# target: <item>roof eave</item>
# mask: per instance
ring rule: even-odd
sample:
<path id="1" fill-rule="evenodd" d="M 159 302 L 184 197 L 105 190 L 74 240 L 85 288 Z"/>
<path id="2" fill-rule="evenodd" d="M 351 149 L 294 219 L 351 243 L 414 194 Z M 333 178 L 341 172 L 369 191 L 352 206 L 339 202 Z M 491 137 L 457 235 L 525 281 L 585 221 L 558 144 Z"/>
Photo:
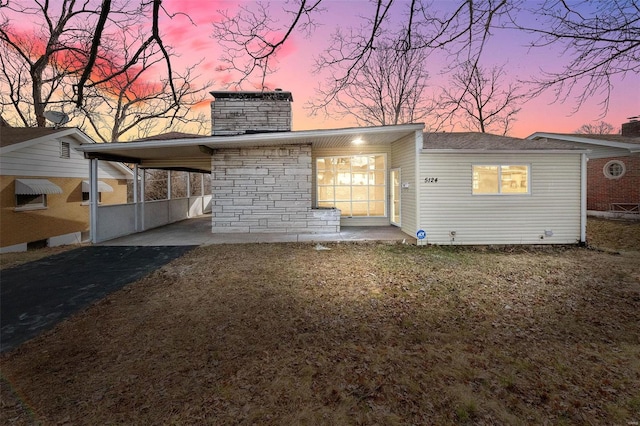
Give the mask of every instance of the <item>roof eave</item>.
<path id="1" fill-rule="evenodd" d="M 637 145 L 621 142 L 611 141 L 604 139 L 598 139 L 584 138 L 579 136 L 542 132 L 537 132 L 525 138 L 529 140 L 544 139 L 552 139 L 571 142 L 610 147 L 616 148 L 627 149 L 632 152 L 637 149 Z"/>
<path id="2" fill-rule="evenodd" d="M 452 148 L 442 149 L 425 149 L 421 149 L 421 153 L 452 154 L 450 153 L 479 154 L 567 154 L 588 153 L 592 151 L 588 149 L 576 149 L 572 150 L 562 149 L 512 149 L 508 150 L 492 149 L 458 149 Z"/>

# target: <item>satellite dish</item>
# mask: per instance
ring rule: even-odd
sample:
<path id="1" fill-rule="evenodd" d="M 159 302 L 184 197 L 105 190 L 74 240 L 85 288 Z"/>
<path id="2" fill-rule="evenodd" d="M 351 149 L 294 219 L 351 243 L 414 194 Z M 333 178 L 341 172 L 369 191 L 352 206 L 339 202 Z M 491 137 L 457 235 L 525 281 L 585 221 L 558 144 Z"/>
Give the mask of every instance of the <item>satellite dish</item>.
<path id="1" fill-rule="evenodd" d="M 61 125 L 66 124 L 70 120 L 68 115 L 62 112 L 56 111 L 47 111 L 44 113 L 44 117 L 50 121 L 54 123 L 54 127 L 56 128 Z"/>

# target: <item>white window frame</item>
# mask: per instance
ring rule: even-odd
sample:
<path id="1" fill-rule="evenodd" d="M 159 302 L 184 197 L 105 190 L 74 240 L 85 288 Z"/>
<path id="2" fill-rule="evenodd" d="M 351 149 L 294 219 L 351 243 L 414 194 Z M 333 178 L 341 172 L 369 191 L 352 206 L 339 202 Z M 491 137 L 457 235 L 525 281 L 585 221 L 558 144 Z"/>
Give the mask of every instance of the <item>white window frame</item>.
<path id="1" fill-rule="evenodd" d="M 621 178 L 625 175 L 626 171 L 626 167 L 623 161 L 617 160 L 611 160 L 604 165 L 603 169 L 603 173 L 607 179 L 616 180 Z M 610 172 L 610 168 L 614 165 L 619 165 L 621 168 L 621 172 L 619 175 L 615 175 Z"/>
<path id="2" fill-rule="evenodd" d="M 23 211 L 38 210 L 42 210 L 47 209 L 47 194 L 31 194 L 31 195 L 36 196 L 42 196 L 42 203 L 32 204 L 18 204 L 18 197 L 23 195 L 26 196 L 30 195 L 30 194 L 15 194 L 15 202 L 16 206 L 14 211 Z"/>
<path id="3" fill-rule="evenodd" d="M 384 160 L 384 170 L 376 169 L 375 171 L 383 172 L 384 178 L 384 185 L 365 185 L 369 188 L 378 186 L 383 187 L 384 191 L 383 199 L 373 201 L 382 202 L 384 206 L 384 215 L 373 215 L 369 214 L 365 216 L 344 215 L 345 217 L 360 218 L 386 218 L 389 216 L 388 197 L 389 174 L 387 153 L 367 153 L 365 154 L 337 155 L 316 156 L 315 162 L 316 186 L 315 184 L 316 196 L 316 206 L 320 205 L 320 185 L 317 178 L 318 173 L 318 169 L 317 165 L 319 160 L 323 159 L 352 158 L 359 157 L 382 156 Z M 335 207 L 335 187 L 343 185 L 337 185 L 334 182 L 334 197 L 333 202 Z M 348 202 L 353 203 L 353 195 Z M 372 200 L 370 200 L 367 195 L 367 202 L 371 202 Z M 355 185 L 351 184 L 348 186 L 352 187 Z"/>
<path id="4" fill-rule="evenodd" d="M 472 164 L 471 171 L 471 194 L 474 196 L 527 196 L 531 195 L 531 163 L 488 163 L 484 164 L 477 163 L 479 164 Z M 502 167 L 509 167 L 518 166 L 527 166 L 527 171 L 526 192 L 502 192 Z M 476 167 L 497 167 L 498 173 L 498 192 L 492 193 L 474 193 L 475 188 L 474 169 Z"/>

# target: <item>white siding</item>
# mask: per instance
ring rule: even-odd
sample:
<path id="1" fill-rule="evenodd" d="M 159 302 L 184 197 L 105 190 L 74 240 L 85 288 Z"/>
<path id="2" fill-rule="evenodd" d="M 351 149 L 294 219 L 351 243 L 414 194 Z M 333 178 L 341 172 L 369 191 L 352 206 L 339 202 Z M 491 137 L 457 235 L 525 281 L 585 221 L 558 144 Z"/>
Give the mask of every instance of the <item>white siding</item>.
<path id="1" fill-rule="evenodd" d="M 89 160 L 85 159 L 83 154 L 73 149 L 79 145 L 72 138 L 62 140 L 70 144 L 70 158 L 60 158 L 60 140 L 52 140 L 29 146 L 3 154 L 0 158 L 0 174 L 10 176 L 55 177 L 82 178 L 89 178 Z M 104 161 L 100 161 L 99 178 L 110 178 L 119 179 L 128 178 L 123 173 Z"/>
<path id="2" fill-rule="evenodd" d="M 411 135 L 392 144 L 391 168 L 401 168 L 401 182 L 405 183 L 409 183 L 409 188 L 405 188 L 401 189 L 401 227 L 402 231 L 414 237 L 417 230 L 417 222 L 416 218 L 417 206 L 416 165 L 416 157 L 417 153 L 416 144 L 422 145 L 421 140 L 416 142 L 416 135 Z M 421 132 L 416 132 L 421 137 Z"/>
<path id="3" fill-rule="evenodd" d="M 581 156 L 577 154 L 451 154 L 425 152 L 420 155 L 420 227 L 427 232 L 426 243 L 439 244 L 572 244 L 580 241 L 580 198 Z M 530 164 L 530 195 L 472 195 L 472 164 Z M 425 183 L 424 178 L 438 178 L 437 183 Z M 542 238 L 546 231 L 553 231 L 553 236 Z M 454 240 L 450 236 L 450 231 L 455 231 Z"/>

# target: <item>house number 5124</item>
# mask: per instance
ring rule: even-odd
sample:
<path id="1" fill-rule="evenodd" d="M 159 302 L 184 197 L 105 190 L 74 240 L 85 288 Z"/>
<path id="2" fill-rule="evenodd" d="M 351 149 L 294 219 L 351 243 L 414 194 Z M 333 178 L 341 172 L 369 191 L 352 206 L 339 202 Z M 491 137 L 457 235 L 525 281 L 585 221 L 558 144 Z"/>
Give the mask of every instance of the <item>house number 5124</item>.
<path id="1" fill-rule="evenodd" d="M 426 183 L 436 183 L 438 182 L 438 178 L 436 177 L 428 177 L 424 179 L 425 184 Z"/>

